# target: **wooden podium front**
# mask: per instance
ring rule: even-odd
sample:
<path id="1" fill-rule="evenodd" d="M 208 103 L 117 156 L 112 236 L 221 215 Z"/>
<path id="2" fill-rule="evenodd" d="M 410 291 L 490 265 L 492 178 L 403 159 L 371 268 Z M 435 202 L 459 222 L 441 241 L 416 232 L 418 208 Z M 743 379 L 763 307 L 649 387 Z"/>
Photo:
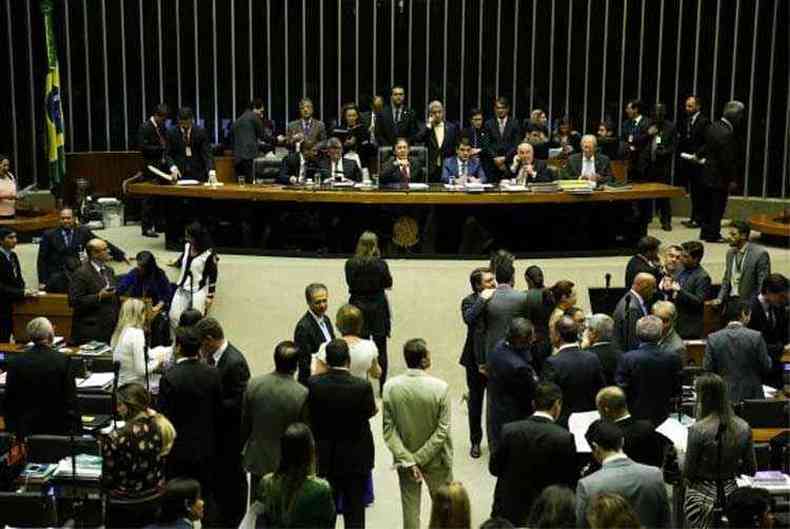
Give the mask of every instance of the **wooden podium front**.
<path id="1" fill-rule="evenodd" d="M 24 299 L 14 303 L 12 316 L 13 332 L 16 343 L 26 343 L 29 339 L 26 330 L 26 326 L 32 319 L 42 316 L 47 318 L 53 324 L 55 335 L 64 337 L 67 343 L 71 340 L 73 309 L 69 306 L 67 294 L 44 294 L 36 297 Z"/>

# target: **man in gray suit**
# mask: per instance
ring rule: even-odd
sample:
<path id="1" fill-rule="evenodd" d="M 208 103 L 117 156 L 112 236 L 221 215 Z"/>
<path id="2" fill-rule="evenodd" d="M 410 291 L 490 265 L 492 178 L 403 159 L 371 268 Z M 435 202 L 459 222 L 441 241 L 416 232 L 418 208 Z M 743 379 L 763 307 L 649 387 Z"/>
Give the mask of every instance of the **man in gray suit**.
<path id="1" fill-rule="evenodd" d="M 316 144 L 326 139 L 326 133 L 324 123 L 314 118 L 313 115 L 314 109 L 312 100 L 308 98 L 303 98 L 299 102 L 300 119 L 295 120 L 288 123 L 285 136 L 279 136 L 278 139 L 285 142 L 289 147 L 298 152 L 301 144 L 304 140 L 309 140 Z"/>
<path id="2" fill-rule="evenodd" d="M 677 331 L 682 339 L 697 339 L 702 337 L 704 330 L 703 320 L 704 310 L 704 304 L 711 285 L 711 278 L 700 263 L 704 254 L 704 245 L 698 241 L 683 242 L 681 258 L 684 268 L 674 277 L 667 275 L 662 278 L 660 288 L 664 292 L 667 299 L 675 303 L 678 312 Z"/>
<path id="3" fill-rule="evenodd" d="M 483 315 L 485 324 L 485 346 L 480 352 L 482 357 L 478 359 L 478 364 L 482 366 L 486 364 L 487 355 L 491 353 L 499 342 L 504 338 L 513 319 L 517 317 L 528 317 L 527 293 L 514 290 L 515 278 L 514 256 L 501 249 L 491 260 L 491 269 L 494 273 L 497 283 L 496 289 L 491 297 L 487 302 Z"/>
<path id="4" fill-rule="evenodd" d="M 728 228 L 728 241 L 731 248 L 727 251 L 725 272 L 718 296 L 713 303 L 718 306 L 739 299 L 748 301 L 757 296 L 764 280 L 771 272 L 770 256 L 764 248 L 749 241 L 750 229 L 748 223 L 741 221 L 733 221 Z"/>
<path id="5" fill-rule="evenodd" d="M 649 314 L 650 304 L 656 289 L 656 278 L 650 273 L 640 273 L 635 276 L 631 288 L 619 301 L 616 306 L 613 317 L 615 323 L 613 340 L 620 351 L 629 351 L 637 348 L 639 341 L 636 335 L 636 323 L 640 318 Z"/>
<path id="6" fill-rule="evenodd" d="M 622 429 L 617 424 L 599 420 L 590 426 L 585 436 L 593 450 L 593 457 L 602 465 L 601 469 L 580 480 L 577 486 L 576 499 L 577 527 L 589 527 L 587 511 L 593 497 L 600 493 L 613 493 L 621 495 L 631 506 L 637 514 L 642 527 L 651 528 L 659 528 L 670 527 L 670 507 L 661 469 L 655 467 L 634 462 L 623 452 L 624 436 Z"/>
<path id="7" fill-rule="evenodd" d="M 772 363 L 767 351 L 767 347 L 762 334 L 755 330 L 746 327 L 751 317 L 750 303 L 744 301 L 728 304 L 728 323 L 725 328 L 708 336 L 703 362 L 704 369 L 719 374 L 726 381 L 731 402 L 738 403 L 745 399 L 761 399 L 765 398 L 762 386 L 763 378 L 770 374 Z"/>
<path id="8" fill-rule="evenodd" d="M 410 339 L 404 346 L 404 357 L 408 370 L 404 373 L 385 382 L 383 397 L 383 433 L 385 442 L 393 455 L 394 465 L 397 469 L 400 485 L 404 529 L 418 529 L 420 525 L 421 484 L 425 480 L 432 498 L 439 486 L 452 481 L 452 469 L 453 451 L 450 432 L 451 408 L 448 383 L 425 373 L 431 367 L 431 355 L 423 339 Z"/>
<path id="9" fill-rule="evenodd" d="M 653 304 L 652 314 L 660 319 L 662 323 L 662 330 L 661 337 L 658 343 L 660 349 L 664 352 L 678 355 L 681 359 L 682 365 L 686 365 L 687 359 L 687 349 L 685 343 L 678 333 L 675 329 L 675 325 L 678 319 L 676 306 L 672 302 L 666 301 L 659 301 Z"/>
<path id="10" fill-rule="evenodd" d="M 581 144 L 582 152 L 569 156 L 567 165 L 565 171 L 569 178 L 592 181 L 599 185 L 603 185 L 609 183 L 612 178 L 611 164 L 609 158 L 605 155 L 597 151 L 597 140 L 595 135 L 586 135 L 582 137 Z"/>
<path id="11" fill-rule="evenodd" d="M 295 422 L 305 422 L 307 415 L 307 388 L 294 379 L 299 359 L 299 351 L 292 341 L 283 341 L 276 346 L 274 355 L 275 371 L 265 375 L 255 377 L 249 381 L 243 400 L 241 426 L 241 438 L 244 444 L 242 455 L 245 469 L 250 473 L 253 487 L 253 497 L 262 476 L 277 469 L 280 461 L 280 439 L 287 427 Z"/>

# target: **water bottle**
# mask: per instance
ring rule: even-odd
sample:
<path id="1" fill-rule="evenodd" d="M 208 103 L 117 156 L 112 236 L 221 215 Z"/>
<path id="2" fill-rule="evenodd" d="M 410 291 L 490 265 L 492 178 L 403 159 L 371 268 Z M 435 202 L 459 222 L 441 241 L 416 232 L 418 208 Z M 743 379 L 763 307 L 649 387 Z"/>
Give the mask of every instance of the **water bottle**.
<path id="1" fill-rule="evenodd" d="M 240 186 L 245 186 L 246 182 L 246 175 L 243 174 L 243 173 L 238 175 L 238 182 Z"/>
<path id="2" fill-rule="evenodd" d="M 454 175 L 450 174 L 448 178 L 448 183 L 451 188 L 455 186 L 455 179 Z"/>

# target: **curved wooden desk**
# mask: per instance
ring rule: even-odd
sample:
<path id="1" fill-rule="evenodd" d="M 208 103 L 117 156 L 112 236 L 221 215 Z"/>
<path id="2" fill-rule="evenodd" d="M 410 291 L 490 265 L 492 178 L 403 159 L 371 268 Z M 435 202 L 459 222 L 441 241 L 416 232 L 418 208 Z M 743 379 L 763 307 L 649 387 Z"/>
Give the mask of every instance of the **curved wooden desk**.
<path id="1" fill-rule="evenodd" d="M 781 237 L 790 238 L 790 224 L 787 220 L 790 215 L 790 210 L 783 213 L 765 214 L 756 215 L 749 218 L 749 223 L 752 229 L 766 235 Z"/>
<path id="2" fill-rule="evenodd" d="M 39 215 L 31 216 L 17 215 L 14 219 L 4 220 L 0 220 L 0 226 L 4 226 L 13 229 L 18 232 L 34 232 L 41 231 L 59 226 L 59 215 L 57 211 L 52 211 Z"/>

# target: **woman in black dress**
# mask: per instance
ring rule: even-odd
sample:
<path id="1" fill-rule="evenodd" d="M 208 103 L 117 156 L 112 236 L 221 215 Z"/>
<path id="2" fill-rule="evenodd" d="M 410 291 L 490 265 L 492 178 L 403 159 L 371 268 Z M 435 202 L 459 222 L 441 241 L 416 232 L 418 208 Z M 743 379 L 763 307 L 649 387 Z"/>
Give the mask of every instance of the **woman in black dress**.
<path id="1" fill-rule="evenodd" d="M 378 349 L 378 360 L 381 367 L 380 388 L 381 391 L 386 380 L 388 363 L 387 358 L 387 339 L 390 335 L 391 327 L 391 316 L 388 301 L 384 290 L 392 287 L 392 279 L 387 263 L 381 258 L 376 233 L 366 231 L 360 237 L 357 244 L 355 255 L 346 262 L 345 268 L 346 280 L 350 294 L 349 302 L 362 310 L 364 323 L 361 335 L 364 338 L 370 337 L 375 343 Z"/>

